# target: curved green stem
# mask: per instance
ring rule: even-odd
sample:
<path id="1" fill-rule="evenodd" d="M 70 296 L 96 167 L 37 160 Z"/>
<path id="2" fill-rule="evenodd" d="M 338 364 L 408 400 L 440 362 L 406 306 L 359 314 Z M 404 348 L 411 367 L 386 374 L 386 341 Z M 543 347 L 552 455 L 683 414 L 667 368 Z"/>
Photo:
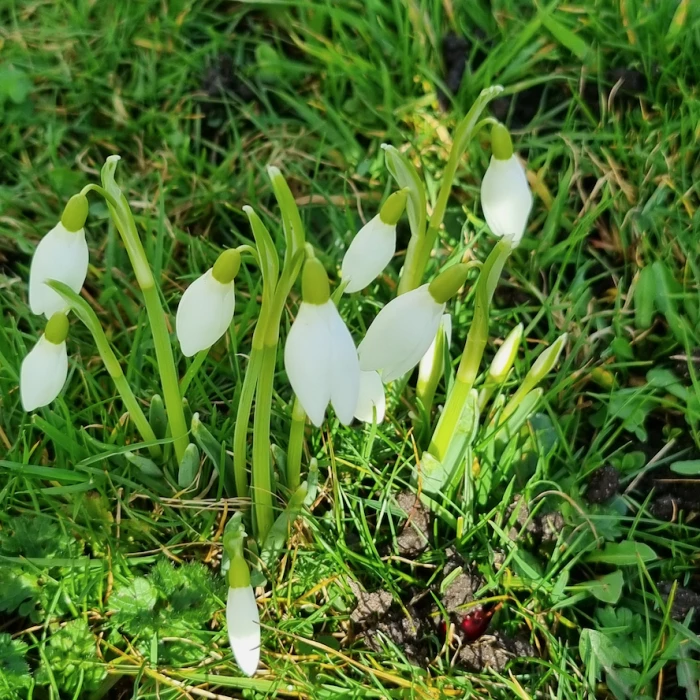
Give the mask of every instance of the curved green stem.
<path id="1" fill-rule="evenodd" d="M 201 367 L 209 352 L 210 348 L 206 348 L 198 352 L 188 368 L 183 378 L 180 380 L 179 389 L 181 396 L 185 395 L 190 384 Z"/>
<path id="2" fill-rule="evenodd" d="M 151 426 L 139 404 L 124 374 L 120 364 L 110 344 L 94 311 L 86 301 L 65 284 L 58 281 L 50 280 L 46 282 L 70 304 L 71 308 L 92 334 L 98 352 L 107 370 L 115 385 L 124 405 L 141 436 L 147 443 L 157 443 L 157 438 Z M 151 444 L 148 449 L 152 457 L 158 459 L 163 455 L 159 444 Z"/>
<path id="3" fill-rule="evenodd" d="M 139 285 L 142 291 L 156 351 L 156 357 L 171 436 L 173 440 L 177 461 L 181 462 L 188 444 L 187 429 L 169 333 L 165 318 L 165 312 L 141 241 L 134 220 L 128 201 L 116 183 L 114 176 L 119 156 L 109 156 L 101 171 L 102 187 L 95 185 L 89 188 L 105 197 L 109 211 L 126 249 Z"/>
<path id="4" fill-rule="evenodd" d="M 295 397 L 291 418 L 290 432 L 289 439 L 287 457 L 287 485 L 290 491 L 294 492 L 300 484 L 301 461 L 303 448 L 304 432 L 306 420 L 306 415 L 297 397 Z"/>
<path id="5" fill-rule="evenodd" d="M 233 441 L 233 458 L 236 493 L 239 498 L 246 497 L 248 493 L 248 480 L 246 471 L 247 455 L 247 439 L 248 429 L 262 358 L 262 350 L 254 346 L 251 351 L 248 367 L 245 373 L 237 410 Z"/>
<path id="6" fill-rule="evenodd" d="M 503 91 L 503 86 L 493 86 L 483 90 L 468 112 L 458 125 L 453 136 L 453 142 L 448 161 L 444 171 L 441 185 L 434 209 L 424 236 L 411 238 L 407 251 L 404 267 L 401 276 L 398 293 L 400 294 L 420 286 L 429 259 L 443 221 L 457 168 L 464 152 L 471 139 L 486 120 L 479 122 L 479 117 L 489 102 Z"/>
<path id="7" fill-rule="evenodd" d="M 274 376 L 277 351 L 277 344 L 263 348 L 262 363 L 259 373 L 257 385 L 253 431 L 252 489 L 256 527 L 257 540 L 263 543 L 274 521 L 272 498 L 272 488 L 270 454 L 270 426 Z"/>
<path id="8" fill-rule="evenodd" d="M 142 289 L 145 304 L 151 328 L 168 420 L 178 463 L 181 462 L 189 442 L 188 433 L 174 360 L 170 338 L 165 318 L 165 312 L 161 304 L 157 288 L 153 286 Z"/>
<path id="9" fill-rule="evenodd" d="M 488 337 L 489 309 L 492 297 L 506 261 L 512 251 L 510 240 L 500 240 L 488 257 L 481 271 L 476 286 L 474 315 L 462 357 L 457 372 L 455 382 L 449 395 L 430 444 L 429 452 L 440 461 L 444 458 L 470 391 L 476 380 Z"/>

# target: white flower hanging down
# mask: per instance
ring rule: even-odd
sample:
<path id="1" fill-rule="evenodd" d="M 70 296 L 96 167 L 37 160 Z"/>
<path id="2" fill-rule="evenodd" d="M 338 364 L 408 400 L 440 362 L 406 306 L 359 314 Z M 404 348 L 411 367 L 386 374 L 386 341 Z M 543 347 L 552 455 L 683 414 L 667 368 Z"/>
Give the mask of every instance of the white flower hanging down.
<path id="1" fill-rule="evenodd" d="M 306 261 L 302 274 L 302 302 L 287 339 L 284 356 L 285 367 L 291 385 L 306 413 L 317 428 L 322 424 L 327 406 L 331 403 L 341 423 L 348 424 L 352 421 L 358 399 L 360 380 L 360 373 L 357 352 L 351 335 L 331 299 L 327 275 L 321 263 L 316 258 L 310 258 Z"/>
<path id="2" fill-rule="evenodd" d="M 259 613 L 253 589 L 250 583 L 249 569 L 241 552 L 232 557 L 228 574 L 229 589 L 227 598 L 226 613 L 229 640 L 236 662 L 244 674 L 249 677 L 254 675 L 259 664 L 261 636 Z"/>
<path id="3" fill-rule="evenodd" d="M 456 294 L 465 281 L 469 269 L 468 265 L 461 263 L 449 268 L 440 274 L 432 283 L 423 285 L 392 300 L 379 313 L 370 326 L 358 349 L 360 368 L 364 371 L 378 371 L 384 383 L 395 380 L 414 368 L 425 354 L 436 336 L 447 301 Z"/>
<path id="4" fill-rule="evenodd" d="M 204 349 L 208 349 L 224 335 L 232 322 L 235 305 L 234 279 L 240 267 L 240 253 L 235 249 L 229 249 L 220 255 L 214 266 L 192 283 L 186 290 L 179 303 L 176 316 L 176 332 L 183 354 L 189 357 Z"/>
<path id="5" fill-rule="evenodd" d="M 359 420 L 366 423 L 374 423 L 376 413 L 376 423 L 379 424 L 383 422 L 385 416 L 386 404 L 384 386 L 380 376 L 377 371 L 360 371 L 360 385 L 357 405 L 355 411 L 355 417 Z"/>
<path id="6" fill-rule="evenodd" d="M 377 215 L 361 228 L 352 241 L 342 261 L 341 271 L 346 293 L 358 292 L 372 282 L 387 267 L 396 251 L 396 225 L 406 207 L 407 192 L 402 190 L 391 194 Z"/>
<path id="7" fill-rule="evenodd" d="M 29 303 L 32 313 L 39 315 L 44 314 L 48 320 L 55 313 L 67 310 L 68 304 L 58 293 L 44 283 L 49 279 L 56 280 L 64 283 L 77 293 L 81 290 L 87 275 L 89 260 L 89 253 L 85 237 L 84 225 L 88 214 L 88 202 L 85 195 L 79 194 L 72 197 L 67 204 L 59 223 L 41 239 L 32 258 L 29 279 Z"/>
<path id="8" fill-rule="evenodd" d="M 514 152 L 509 131 L 502 125 L 498 124 L 492 128 L 492 156 L 481 185 L 481 204 L 487 224 L 493 233 L 499 237 L 513 237 L 513 247 L 518 245 L 524 233 L 533 202 L 532 195 L 524 168 Z"/>
<path id="9" fill-rule="evenodd" d="M 23 360 L 20 372 L 20 396 L 23 408 L 28 412 L 47 405 L 55 400 L 66 382 L 68 367 L 66 341 L 69 325 L 66 315 L 60 312 L 53 315 L 47 324 L 44 332 L 36 344 Z"/>

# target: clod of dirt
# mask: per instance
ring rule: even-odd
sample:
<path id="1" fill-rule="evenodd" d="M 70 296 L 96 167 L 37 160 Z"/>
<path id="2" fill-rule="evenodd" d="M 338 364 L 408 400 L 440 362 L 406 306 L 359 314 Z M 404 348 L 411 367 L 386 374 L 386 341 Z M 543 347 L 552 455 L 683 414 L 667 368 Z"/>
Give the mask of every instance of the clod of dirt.
<path id="1" fill-rule="evenodd" d="M 671 616 L 676 620 L 684 620 L 690 610 L 694 608 L 696 611 L 700 611 L 700 595 L 691 590 L 681 586 L 677 586 L 671 607 Z M 673 582 L 665 582 L 659 585 L 659 592 L 667 603 L 673 587 Z"/>
<path id="2" fill-rule="evenodd" d="M 429 544 L 430 520 L 429 512 L 421 502 L 417 496 L 409 491 L 403 491 L 396 496 L 397 503 L 406 515 L 407 519 L 397 539 L 397 546 L 399 554 L 403 556 L 414 557 L 425 551 Z"/>
<path id="3" fill-rule="evenodd" d="M 669 494 L 658 496 L 651 504 L 650 511 L 655 518 L 666 521 L 672 521 L 676 516 L 680 508 L 680 501 Z"/>
<path id="4" fill-rule="evenodd" d="M 537 516 L 538 525 L 542 544 L 547 544 L 556 543 L 565 525 L 565 520 L 561 513 L 555 511 L 542 514 Z"/>
<path id="5" fill-rule="evenodd" d="M 535 656 L 535 651 L 529 643 L 521 639 L 512 639 L 497 631 L 495 634 L 483 636 L 475 642 L 462 646 L 457 655 L 458 662 L 468 670 L 479 672 L 489 668 L 499 672 L 503 670 L 509 661 L 515 658 L 530 657 Z"/>
<path id="6" fill-rule="evenodd" d="M 509 537 L 513 542 L 524 535 L 528 535 L 535 536 L 539 535 L 538 522 L 534 519 L 530 519 L 530 511 L 528 506 L 524 499 L 519 494 L 514 497 L 513 503 L 507 508 L 505 516 L 507 521 L 511 521 L 514 513 L 516 518 L 514 524 L 509 531 Z"/>
<path id="7" fill-rule="evenodd" d="M 474 601 L 476 592 L 485 585 L 485 580 L 478 572 L 467 566 L 465 566 L 463 571 L 455 577 L 447 587 L 441 597 L 441 599 L 446 611 L 451 614 L 455 613 L 459 615 L 463 615 L 465 611 L 464 606 Z M 442 572 L 445 577 L 454 570 L 455 566 L 449 561 Z"/>
<path id="8" fill-rule="evenodd" d="M 350 617 L 354 624 L 362 628 L 376 623 L 389 609 L 393 602 L 393 595 L 388 591 L 381 589 L 375 592 L 368 593 L 360 588 L 359 584 L 351 580 L 349 583 L 351 589 L 357 600 L 357 604 Z"/>
<path id="9" fill-rule="evenodd" d="M 418 615 L 409 605 L 406 611 L 397 605 L 371 629 L 365 631 L 359 636 L 364 640 L 368 647 L 376 651 L 380 651 L 382 647 L 382 637 L 388 639 L 401 649 L 411 663 L 425 667 L 429 663 L 433 651 L 431 641 L 433 630 L 427 627 L 423 617 Z"/>
<path id="10" fill-rule="evenodd" d="M 612 498 L 618 492 L 620 484 L 620 475 L 617 469 L 609 465 L 598 468 L 594 471 L 589 478 L 587 490 L 585 495 L 587 500 L 591 503 L 596 504 L 604 503 Z"/>
<path id="11" fill-rule="evenodd" d="M 650 508 L 653 515 L 660 520 L 671 520 L 676 517 L 680 511 L 685 511 L 687 523 L 700 512 L 700 478 L 681 477 L 666 467 L 651 470 L 647 473 L 638 485 L 636 491 L 646 495 L 653 489 L 655 497 Z"/>
<path id="12" fill-rule="evenodd" d="M 434 653 L 433 642 L 435 631 L 431 625 L 431 621 L 436 618 L 437 608 L 429 596 L 422 596 L 414 607 L 411 602 L 403 606 L 393 600 L 392 594 L 384 589 L 369 594 L 362 590 L 357 583 L 350 580 L 349 584 L 357 600 L 357 604 L 350 617 L 356 630 L 358 639 L 363 640 L 368 647 L 376 651 L 381 651 L 384 641 L 389 640 L 399 647 L 409 661 L 417 665 L 427 666 Z"/>

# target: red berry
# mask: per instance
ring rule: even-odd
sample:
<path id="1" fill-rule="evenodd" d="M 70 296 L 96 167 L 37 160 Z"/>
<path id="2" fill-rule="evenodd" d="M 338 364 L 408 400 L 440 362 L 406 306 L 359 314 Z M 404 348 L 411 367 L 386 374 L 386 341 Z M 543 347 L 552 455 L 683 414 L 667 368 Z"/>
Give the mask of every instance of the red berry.
<path id="1" fill-rule="evenodd" d="M 466 641 L 474 641 L 480 637 L 486 632 L 495 609 L 488 609 L 480 607 L 468 613 L 467 613 L 460 623 L 460 628 L 464 635 Z"/>

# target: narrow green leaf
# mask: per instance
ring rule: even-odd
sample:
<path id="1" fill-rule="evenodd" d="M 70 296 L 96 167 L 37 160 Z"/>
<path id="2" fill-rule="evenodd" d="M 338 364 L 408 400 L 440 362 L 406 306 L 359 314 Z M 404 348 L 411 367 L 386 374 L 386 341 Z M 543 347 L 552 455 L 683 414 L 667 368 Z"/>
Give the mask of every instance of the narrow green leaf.
<path id="1" fill-rule="evenodd" d="M 553 17 L 553 15 L 542 12 L 541 18 L 543 24 L 556 40 L 560 44 L 577 56 L 582 63 L 586 63 L 588 59 L 592 54 L 591 48 L 587 42 L 563 24 Z"/>
<path id="2" fill-rule="evenodd" d="M 658 559 L 657 555 L 651 547 L 643 543 L 639 543 L 627 540 L 619 543 L 608 543 L 603 550 L 590 553 L 585 559 L 589 562 L 595 562 L 606 563 L 621 566 L 635 565 L 640 561 L 645 563 Z"/>
<path id="3" fill-rule="evenodd" d="M 675 473 L 686 476 L 696 476 L 700 475 L 700 460 L 688 460 L 686 461 L 678 461 L 671 464 L 670 469 Z"/>
<path id="4" fill-rule="evenodd" d="M 150 459 L 134 453 L 130 451 L 126 451 L 122 453 L 128 461 L 139 469 L 146 476 L 157 478 L 163 478 L 163 471 Z"/>

